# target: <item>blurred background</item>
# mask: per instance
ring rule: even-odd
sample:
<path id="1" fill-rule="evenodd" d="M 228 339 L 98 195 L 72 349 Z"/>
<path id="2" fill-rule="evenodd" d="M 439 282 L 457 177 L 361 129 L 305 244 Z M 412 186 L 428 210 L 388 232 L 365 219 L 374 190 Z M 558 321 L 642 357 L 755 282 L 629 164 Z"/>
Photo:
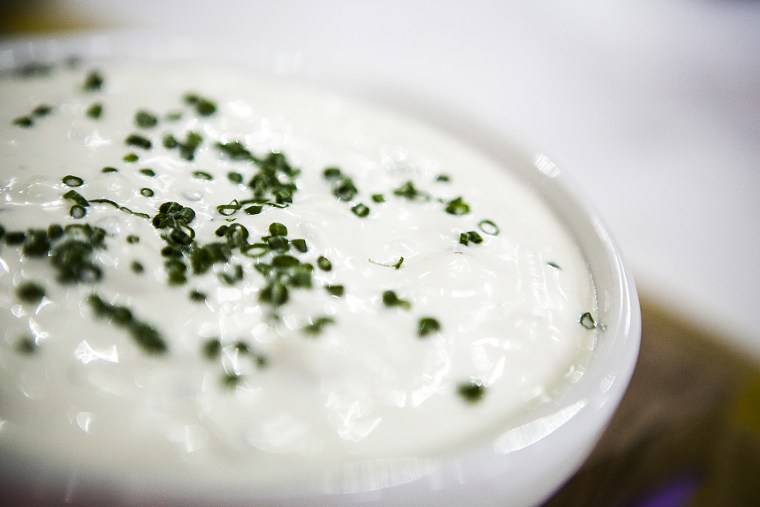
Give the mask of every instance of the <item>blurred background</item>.
<path id="1" fill-rule="evenodd" d="M 625 0 L 617 2 L 505 1 L 289 1 L 7 0 L 0 2 L 0 31 L 3 39 L 121 30 L 160 30 L 170 36 L 225 39 L 252 53 L 296 55 L 273 66 L 314 76 L 351 93 L 406 111 L 463 136 L 485 131 L 546 154 L 572 175 L 591 204 L 600 212 L 630 262 L 642 298 L 644 329 L 642 352 L 632 386 L 607 434 L 582 470 L 549 502 L 558 505 L 760 505 L 760 488 L 751 473 L 760 470 L 760 140 L 760 2 L 748 0 Z"/>

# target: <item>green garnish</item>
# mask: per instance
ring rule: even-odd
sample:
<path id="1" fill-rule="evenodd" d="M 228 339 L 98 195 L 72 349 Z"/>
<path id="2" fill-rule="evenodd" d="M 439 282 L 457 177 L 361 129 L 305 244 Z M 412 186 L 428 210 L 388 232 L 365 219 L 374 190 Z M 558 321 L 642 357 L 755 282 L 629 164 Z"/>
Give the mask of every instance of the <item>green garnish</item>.
<path id="1" fill-rule="evenodd" d="M 25 282 L 18 286 L 16 290 L 16 294 L 19 299 L 25 303 L 34 304 L 39 303 L 45 295 L 45 291 L 42 286 L 34 282 Z"/>
<path id="2" fill-rule="evenodd" d="M 205 302 L 207 298 L 206 294 L 197 290 L 193 290 L 189 293 L 189 297 L 191 301 L 198 302 Z"/>
<path id="3" fill-rule="evenodd" d="M 306 253 L 308 249 L 306 242 L 304 239 L 294 239 L 290 242 L 296 250 L 302 253 Z"/>
<path id="4" fill-rule="evenodd" d="M 226 388 L 230 389 L 234 388 L 242 382 L 242 376 L 236 373 L 225 373 L 222 378 L 222 385 Z"/>
<path id="5" fill-rule="evenodd" d="M 579 323 L 585 328 L 590 330 L 596 328 L 597 325 L 593 317 L 590 312 L 586 312 L 580 316 Z"/>
<path id="6" fill-rule="evenodd" d="M 430 196 L 428 193 L 421 191 L 417 189 L 412 181 L 409 180 L 393 191 L 394 195 L 408 199 L 414 201 L 426 201 L 430 200 Z"/>
<path id="7" fill-rule="evenodd" d="M 111 304 L 105 301 L 101 297 L 94 293 L 87 298 L 87 301 L 97 318 L 106 319 L 119 326 L 124 328 L 138 345 L 147 353 L 152 354 L 161 354 L 166 352 L 168 348 L 160 333 L 153 327 L 145 323 L 134 317 L 132 312 L 128 307 Z"/>
<path id="8" fill-rule="evenodd" d="M 155 171 L 153 169 L 149 168 L 141 168 L 139 171 L 140 173 L 149 177 L 155 177 L 156 175 Z"/>
<path id="9" fill-rule="evenodd" d="M 52 265 L 58 272 L 58 281 L 64 284 L 75 283 L 88 283 L 98 281 L 102 278 L 102 269 L 94 263 L 93 257 L 96 250 L 105 249 L 105 240 L 106 233 L 104 229 L 86 224 L 70 224 L 65 227 L 63 236 L 50 252 Z"/>
<path id="10" fill-rule="evenodd" d="M 561 270 L 561 267 L 556 263 L 552 261 L 550 261 L 546 264 L 556 269 Z"/>
<path id="11" fill-rule="evenodd" d="M 274 222 L 270 224 L 268 229 L 270 234 L 273 236 L 287 236 L 288 230 L 286 226 L 278 222 Z"/>
<path id="12" fill-rule="evenodd" d="M 70 187 L 78 187 L 83 185 L 84 183 L 83 179 L 76 176 L 70 175 L 68 175 L 63 178 L 62 177 L 62 182 L 66 185 Z"/>
<path id="13" fill-rule="evenodd" d="M 17 126 L 25 128 L 28 128 L 32 126 L 34 122 L 32 118 L 28 116 L 21 116 L 23 117 L 18 117 L 14 119 L 12 123 Z"/>
<path id="14" fill-rule="evenodd" d="M 209 173 L 204 171 L 197 170 L 192 173 L 195 178 L 207 181 L 213 180 L 213 176 Z"/>
<path id="15" fill-rule="evenodd" d="M 483 242 L 483 238 L 475 231 L 468 231 L 460 234 L 459 239 L 459 243 L 465 246 L 469 246 L 469 243 L 480 244 Z"/>
<path id="16" fill-rule="evenodd" d="M 86 216 L 87 212 L 86 208 L 80 205 L 75 205 L 70 208 L 70 216 L 75 219 L 80 219 Z"/>
<path id="17" fill-rule="evenodd" d="M 104 167 L 101 170 L 102 173 L 113 173 L 118 172 L 118 169 L 114 167 L 108 166 Z"/>
<path id="18" fill-rule="evenodd" d="M 124 141 L 127 146 L 133 146 L 147 150 L 152 149 L 152 142 L 147 138 L 139 134 L 134 134 L 134 133 L 127 136 Z"/>
<path id="19" fill-rule="evenodd" d="M 485 396 L 486 386 L 476 381 L 472 380 L 465 383 L 460 383 L 457 387 L 458 394 L 466 401 L 470 403 L 474 403 L 480 401 Z"/>
<path id="20" fill-rule="evenodd" d="M 151 189 L 147 187 L 144 187 L 140 189 L 140 194 L 145 197 L 153 197 L 156 193 Z"/>
<path id="21" fill-rule="evenodd" d="M 454 215 L 463 215 L 469 213 L 471 207 L 460 197 L 458 197 L 446 203 L 445 210 L 448 213 Z"/>
<path id="22" fill-rule="evenodd" d="M 36 341 L 32 337 L 28 336 L 24 336 L 19 339 L 16 345 L 16 350 L 20 353 L 27 354 L 31 354 L 36 352 L 38 348 Z"/>
<path id="23" fill-rule="evenodd" d="M 135 153 L 131 152 L 123 156 L 123 161 L 128 162 L 136 162 L 139 160 L 139 156 Z"/>
<path id="24" fill-rule="evenodd" d="M 103 111 L 103 104 L 100 102 L 93 102 L 87 109 L 85 113 L 87 116 L 93 119 L 98 119 L 102 117 Z"/>
<path id="25" fill-rule="evenodd" d="M 193 106 L 198 114 L 202 116 L 210 116 L 216 112 L 216 104 L 210 100 L 202 97 L 194 93 L 187 93 L 184 97 L 185 103 Z"/>
<path id="26" fill-rule="evenodd" d="M 440 331 L 441 327 L 439 322 L 437 319 L 430 317 L 424 317 L 419 319 L 418 324 L 418 337 L 425 337 L 429 335 Z"/>
<path id="27" fill-rule="evenodd" d="M 140 239 L 139 236 L 132 234 L 131 234 L 126 237 L 126 242 L 130 244 L 134 244 L 139 243 Z"/>
<path id="28" fill-rule="evenodd" d="M 86 76 L 82 88 L 87 91 L 96 91 L 101 90 L 104 83 L 104 79 L 100 72 L 96 70 L 91 70 Z"/>
<path id="29" fill-rule="evenodd" d="M 44 104 L 40 104 L 33 109 L 32 114 L 33 116 L 37 117 L 41 117 L 49 115 L 53 110 L 52 106 L 51 106 Z"/>
<path id="30" fill-rule="evenodd" d="M 232 171 L 234 172 L 229 172 L 227 175 L 230 182 L 237 184 L 241 184 L 243 181 L 243 176 L 241 173 Z"/>
<path id="31" fill-rule="evenodd" d="M 202 143 L 203 139 L 199 133 L 192 131 L 186 133 L 184 141 L 180 141 L 171 134 L 166 135 L 163 139 L 163 146 L 169 149 L 179 149 L 180 157 L 185 160 L 190 161 L 194 160 L 196 151 Z"/>
<path id="32" fill-rule="evenodd" d="M 328 167 L 323 172 L 323 176 L 331 183 L 333 195 L 343 201 L 349 201 L 353 199 L 359 191 L 350 177 L 342 173 L 340 169 L 336 167 Z"/>
<path id="33" fill-rule="evenodd" d="M 135 123 L 138 127 L 143 128 L 152 128 L 158 124 L 158 118 L 153 114 L 147 111 L 142 110 L 135 113 Z"/>
<path id="34" fill-rule="evenodd" d="M 11 231 L 6 234 L 5 237 L 6 244 L 11 245 L 20 245 L 24 242 L 26 238 L 26 234 L 22 231 Z"/>
<path id="35" fill-rule="evenodd" d="M 213 338 L 206 341 L 202 344 L 202 352 L 205 357 L 210 360 L 218 358 L 221 354 L 222 350 L 222 346 L 221 341 L 217 338 Z"/>
<path id="36" fill-rule="evenodd" d="M 384 195 L 379 193 L 371 194 L 371 198 L 373 202 L 378 203 L 384 203 L 385 199 Z"/>
<path id="37" fill-rule="evenodd" d="M 310 323 L 305 326 L 302 330 L 305 334 L 315 336 L 321 334 L 326 326 L 333 324 L 335 322 L 333 318 L 328 316 L 321 316 L 312 318 Z"/>
<path id="38" fill-rule="evenodd" d="M 382 300 L 384 305 L 390 307 L 399 307 L 405 310 L 409 310 L 412 306 L 410 301 L 398 297 L 398 295 L 394 291 L 390 290 L 385 290 L 382 295 Z"/>
<path id="39" fill-rule="evenodd" d="M 361 203 L 357 204 L 351 208 L 351 211 L 357 216 L 361 218 L 363 218 L 369 215 L 370 211 L 370 209 L 365 205 Z"/>
<path id="40" fill-rule="evenodd" d="M 140 274 L 144 272 L 144 268 L 143 264 L 137 261 L 133 261 L 130 265 L 131 270 L 136 274 Z"/>
<path id="41" fill-rule="evenodd" d="M 484 233 L 490 235 L 499 235 L 500 231 L 499 227 L 492 221 L 487 219 L 483 219 L 478 224 L 478 228 Z"/>
<path id="42" fill-rule="evenodd" d="M 404 261 L 404 257 L 402 255 L 396 262 L 392 264 L 388 264 L 375 261 L 371 259 L 368 259 L 369 262 L 376 265 L 387 267 L 391 267 L 397 270 L 401 267 Z"/>
<path id="43" fill-rule="evenodd" d="M 332 265 L 331 261 L 327 258 L 323 256 L 319 256 L 317 260 L 317 265 L 321 270 L 326 271 L 331 271 L 332 269 Z"/>
<path id="44" fill-rule="evenodd" d="M 435 179 L 436 182 L 448 183 L 451 179 L 449 175 L 445 174 L 439 174 Z"/>
<path id="45" fill-rule="evenodd" d="M 325 288 L 327 292 L 333 296 L 340 297 L 341 297 L 345 294 L 345 289 L 343 285 L 326 285 Z"/>
<path id="46" fill-rule="evenodd" d="M 50 238 L 46 230 L 40 229 L 29 229 L 25 235 L 22 250 L 23 253 L 31 257 L 42 257 L 47 255 L 51 246 Z"/>

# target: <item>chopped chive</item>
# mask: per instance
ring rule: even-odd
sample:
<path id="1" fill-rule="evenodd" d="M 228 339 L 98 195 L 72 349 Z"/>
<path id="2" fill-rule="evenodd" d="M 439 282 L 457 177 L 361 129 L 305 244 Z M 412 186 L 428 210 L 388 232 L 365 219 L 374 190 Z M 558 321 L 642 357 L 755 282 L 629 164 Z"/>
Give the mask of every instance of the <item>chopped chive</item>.
<path id="1" fill-rule="evenodd" d="M 32 126 L 34 122 L 32 118 L 28 116 L 24 116 L 16 118 L 15 118 L 12 123 L 17 126 L 25 128 L 28 128 Z"/>
<path id="2" fill-rule="evenodd" d="M 139 170 L 140 173 L 149 177 L 155 177 L 156 175 L 155 171 L 153 169 L 149 168 L 143 168 Z"/>
<path id="3" fill-rule="evenodd" d="M 371 194 L 371 198 L 373 202 L 378 203 L 384 203 L 385 199 L 384 195 L 379 193 Z"/>
<path id="4" fill-rule="evenodd" d="M 385 290 L 382 295 L 382 300 L 384 305 L 390 307 L 399 307 L 403 309 L 407 310 L 411 308 L 411 303 L 407 300 L 398 297 L 398 296 L 394 291 L 390 290 Z"/>
<path id="5" fill-rule="evenodd" d="M 239 184 L 243 182 L 243 176 L 241 173 L 235 172 L 229 172 L 227 175 L 230 182 L 237 184 Z"/>
<path id="6" fill-rule="evenodd" d="M 135 162 L 139 160 L 139 156 L 135 153 L 134 152 L 130 152 L 123 156 L 123 161 L 128 162 Z"/>
<path id="7" fill-rule="evenodd" d="M 193 290 L 189 293 L 189 297 L 191 301 L 198 302 L 202 302 L 206 301 L 207 297 L 208 296 L 204 293 L 197 290 Z"/>
<path id="8" fill-rule="evenodd" d="M 63 178 L 62 177 L 62 182 L 66 185 L 70 187 L 78 187 L 83 185 L 84 183 L 83 179 L 79 177 L 71 175 L 68 175 Z"/>
<path id="9" fill-rule="evenodd" d="M 132 244 L 134 244 L 139 243 L 140 239 L 139 236 L 132 234 L 131 234 L 126 237 L 126 239 L 127 243 Z"/>
<path id="10" fill-rule="evenodd" d="M 151 189 L 147 187 L 144 187 L 140 189 L 140 194 L 145 197 L 153 197 L 156 193 Z"/>
<path id="11" fill-rule="evenodd" d="M 34 282 L 25 282 L 17 287 L 16 292 L 17 297 L 23 302 L 32 304 L 39 303 L 45 295 L 45 291 L 42 286 Z"/>
<path id="12" fill-rule="evenodd" d="M 418 190 L 414 185 L 413 181 L 409 180 L 393 191 L 394 195 L 408 199 L 414 201 L 427 201 L 431 198 L 429 194 L 425 192 Z"/>
<path id="13" fill-rule="evenodd" d="M 479 401 L 485 396 L 486 387 L 480 383 L 475 381 L 471 381 L 464 383 L 460 383 L 457 387 L 458 394 L 466 401 L 470 403 L 474 403 Z"/>
<path id="14" fill-rule="evenodd" d="M 40 117 L 46 116 L 50 114 L 53 110 L 54 109 L 50 106 L 45 104 L 40 104 L 33 109 L 32 114 L 33 116 Z"/>
<path id="15" fill-rule="evenodd" d="M 202 344 L 202 352 L 205 357 L 210 360 L 218 358 L 221 354 L 222 350 L 222 346 L 221 341 L 217 338 L 213 338 L 206 341 Z"/>
<path id="16" fill-rule="evenodd" d="M 550 261 L 546 264 L 556 269 L 561 270 L 561 267 L 556 263 L 552 261 Z"/>
<path id="17" fill-rule="evenodd" d="M 429 335 L 440 331 L 441 327 L 439 322 L 437 319 L 430 317 L 424 317 L 419 319 L 418 326 L 418 337 L 425 337 Z"/>
<path id="18" fill-rule="evenodd" d="M 445 210 L 448 213 L 454 215 L 463 215 L 469 213 L 471 207 L 460 197 L 458 197 L 446 203 Z"/>
<path id="19" fill-rule="evenodd" d="M 308 249 L 306 242 L 304 239 L 294 239 L 290 242 L 296 250 L 302 253 L 306 253 Z"/>
<path id="20" fill-rule="evenodd" d="M 327 258 L 323 256 L 319 256 L 317 260 L 317 265 L 321 270 L 326 271 L 331 271 L 332 267 L 332 265 L 331 261 Z"/>
<path id="21" fill-rule="evenodd" d="M 144 272 L 144 267 L 141 263 L 137 261 L 133 261 L 130 265 L 131 269 L 134 273 L 139 274 Z"/>
<path id="22" fill-rule="evenodd" d="M 269 225 L 269 233 L 273 236 L 287 236 L 288 230 L 286 226 L 278 222 L 274 222 Z"/>
<path id="23" fill-rule="evenodd" d="M 25 242 L 26 237 L 26 233 L 22 231 L 11 231 L 6 234 L 5 237 L 6 244 L 11 245 L 19 245 Z"/>
<path id="24" fill-rule="evenodd" d="M 328 293 L 334 296 L 338 297 L 342 297 L 345 293 L 345 289 L 343 285 L 326 285 L 325 288 Z"/>
<path id="25" fill-rule="evenodd" d="M 87 213 L 86 208 L 80 205 L 75 205 L 70 208 L 70 213 L 69 213 L 72 218 L 79 219 L 83 218 L 86 214 Z"/>
<path id="26" fill-rule="evenodd" d="M 114 167 L 108 166 L 104 167 L 101 170 L 102 173 L 113 173 L 118 172 L 118 169 Z"/>
<path id="27" fill-rule="evenodd" d="M 435 179 L 436 182 L 440 182 L 445 183 L 450 182 L 450 176 L 446 174 L 439 174 Z"/>
<path id="28" fill-rule="evenodd" d="M 492 221 L 488 219 L 483 219 L 478 224 L 478 228 L 484 233 L 490 235 L 498 235 L 500 231 L 499 227 Z"/>
<path id="29" fill-rule="evenodd" d="M 101 319 L 107 319 L 116 324 L 125 328 L 137 345 L 141 347 L 147 354 L 161 354 L 166 352 L 168 348 L 165 342 L 158 331 L 150 325 L 135 318 L 129 308 L 109 303 L 100 298 L 98 295 L 93 293 L 86 299 L 91 307 L 95 316 Z"/>
<path id="30" fill-rule="evenodd" d="M 244 209 L 244 212 L 249 215 L 256 215 L 261 213 L 263 209 L 263 207 L 259 205 L 253 205 Z"/>
<path id="31" fill-rule="evenodd" d="M 16 350 L 20 353 L 29 355 L 35 353 L 39 347 L 33 337 L 28 336 L 24 336 L 19 339 L 16 345 Z"/>
<path id="32" fill-rule="evenodd" d="M 236 373 L 225 373 L 222 378 L 222 385 L 226 388 L 230 389 L 234 388 L 240 384 L 242 380 L 242 376 Z"/>
<path id="33" fill-rule="evenodd" d="M 459 243 L 465 246 L 469 246 L 469 243 L 479 244 L 483 243 L 483 239 L 481 235 L 475 231 L 468 231 L 460 234 L 459 239 Z"/>
<path id="34" fill-rule="evenodd" d="M 334 318 L 327 316 L 321 316 L 312 319 L 310 323 L 304 327 L 302 331 L 306 334 L 314 336 L 321 334 L 326 326 L 334 323 Z"/>
<path id="35" fill-rule="evenodd" d="M 581 315 L 579 322 L 583 327 L 590 330 L 596 328 L 597 325 L 593 317 L 590 312 L 586 312 Z"/>
<path id="36" fill-rule="evenodd" d="M 103 104 L 100 102 L 93 102 L 87 109 L 85 113 L 88 117 L 94 119 L 98 119 L 102 117 L 103 111 Z"/>
<path id="37" fill-rule="evenodd" d="M 147 150 L 152 149 L 152 142 L 147 138 L 141 135 L 133 133 L 126 137 L 124 143 L 129 146 L 133 146 Z"/>
<path id="38" fill-rule="evenodd" d="M 195 178 L 208 181 L 213 180 L 213 176 L 209 173 L 204 171 L 195 171 L 192 173 Z"/>
<path id="39" fill-rule="evenodd" d="M 152 113 L 142 110 L 135 113 L 135 123 L 138 127 L 143 128 L 152 128 L 158 124 L 158 118 Z"/>
<path id="40" fill-rule="evenodd" d="M 370 211 L 369 207 L 361 203 L 359 203 L 352 207 L 351 210 L 355 215 L 361 218 L 363 218 L 369 215 Z"/>
<path id="41" fill-rule="evenodd" d="M 86 76 L 82 88 L 87 91 L 96 91 L 101 90 L 104 83 L 104 79 L 100 72 L 96 70 L 91 70 Z"/>
<path id="42" fill-rule="evenodd" d="M 47 234 L 50 240 L 54 240 L 59 238 L 63 236 L 64 232 L 63 227 L 57 224 L 52 224 L 48 226 Z"/>

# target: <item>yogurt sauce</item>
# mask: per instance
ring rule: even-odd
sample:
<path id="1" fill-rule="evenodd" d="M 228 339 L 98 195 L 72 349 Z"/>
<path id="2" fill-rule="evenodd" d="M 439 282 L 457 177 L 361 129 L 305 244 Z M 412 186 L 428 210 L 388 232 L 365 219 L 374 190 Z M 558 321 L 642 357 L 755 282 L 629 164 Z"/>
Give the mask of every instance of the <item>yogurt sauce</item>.
<path id="1" fill-rule="evenodd" d="M 109 62 L 92 67 L 57 66 L 48 76 L 6 76 L 1 80 L 0 223 L 6 231 L 0 249 L 0 448 L 4 454 L 33 457 L 112 475 L 175 477 L 182 480 L 243 480 L 250 485 L 292 480 L 294 467 L 321 467 L 382 458 L 441 455 L 503 430 L 581 374 L 584 355 L 594 347 L 595 288 L 578 246 L 538 195 L 500 165 L 451 138 L 393 113 L 300 84 L 257 77 L 235 69 Z M 255 268 L 276 254 L 249 258 L 239 248 L 201 275 L 186 271 L 186 284 L 168 284 L 164 230 L 151 223 L 163 202 L 175 202 L 196 212 L 191 224 L 196 245 L 225 241 L 219 226 L 243 225 L 250 243 L 268 241 L 270 223 L 284 224 L 291 247 L 287 254 L 313 266 L 310 288 L 290 287 L 288 301 L 278 306 L 263 296 L 268 278 Z M 99 281 L 61 284 L 50 253 L 35 257 L 9 239 L 12 232 L 46 229 L 51 225 L 88 224 L 106 231 L 105 246 L 91 257 L 103 276 Z M 259 160 L 273 152 L 284 154 L 291 167 L 300 169 L 291 203 L 250 214 L 235 204 L 253 197 L 248 183 L 259 167 L 250 160 L 237 159 L 214 144 L 237 142 Z M 114 314 L 98 317 L 89 299 L 93 293 L 111 308 L 129 308 L 134 320 L 158 331 L 167 349 L 153 354 L 131 338 L 128 326 L 113 324 Z M 163 138 L 169 133 L 182 144 L 190 131 L 203 138 L 191 161 Z M 344 201 L 334 195 L 342 180 L 324 177 L 327 167 L 337 167 L 357 190 Z M 41 301 L 24 302 L 19 289 L 30 281 L 45 289 Z M 150 150 L 124 142 L 132 133 L 151 141 Z M 73 218 L 76 199 L 72 191 L 88 201 L 82 218 Z M 157 125 L 135 124 L 138 111 L 154 114 Z M 454 215 L 445 209 L 453 203 L 467 203 L 469 212 Z M 392 290 L 402 304 L 387 306 L 383 292 Z M 103 77 L 101 86 L 83 86 L 88 77 Z M 319 269 L 318 256 L 330 259 L 331 271 Z M 216 107 L 210 115 L 200 107 L 198 97 Z M 362 217 L 351 210 L 360 202 L 370 210 Z M 292 239 L 304 239 L 306 253 L 293 248 Z M 409 181 L 420 194 L 401 191 Z M 432 323 L 420 337 L 421 318 Z M 243 175 L 241 183 L 229 179 L 230 172 Z M 187 250 L 178 258 L 189 267 Z"/>

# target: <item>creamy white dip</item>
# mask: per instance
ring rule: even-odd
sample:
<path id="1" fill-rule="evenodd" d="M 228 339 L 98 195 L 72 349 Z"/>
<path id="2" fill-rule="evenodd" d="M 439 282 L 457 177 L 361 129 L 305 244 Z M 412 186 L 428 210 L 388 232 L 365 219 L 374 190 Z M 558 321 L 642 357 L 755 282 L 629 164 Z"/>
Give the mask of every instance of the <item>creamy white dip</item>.
<path id="1" fill-rule="evenodd" d="M 593 347 L 596 331 L 581 324 L 582 314 L 596 315 L 594 286 L 578 245 L 540 197 L 503 167 L 448 136 L 390 112 L 300 84 L 252 76 L 243 71 L 175 65 L 157 66 L 112 63 L 70 68 L 62 64 L 46 77 L 5 76 L 0 82 L 0 224 L 5 228 L 0 254 L 0 452 L 129 477 L 171 476 L 183 480 L 241 480 L 250 485 L 293 480 L 295 470 L 383 458 L 441 455 L 503 430 L 581 374 L 584 355 Z M 293 288 L 274 316 L 274 305 L 259 300 L 266 281 L 254 265 L 264 261 L 233 251 L 229 260 L 179 285 L 168 285 L 161 233 L 149 220 L 103 203 L 90 202 L 82 219 L 70 216 L 74 200 L 62 196 L 73 189 L 86 200 L 105 199 L 153 218 L 162 202 L 175 201 L 196 211 L 191 226 L 198 244 L 225 240 L 214 234 L 221 225 L 240 224 L 249 231 L 249 242 L 262 241 L 273 221 L 287 226 L 287 238 L 305 240 L 307 251 L 288 254 L 314 266 L 311 288 Z M 86 223 L 106 230 L 105 248 L 95 251 L 94 262 L 102 271 L 101 281 L 61 284 L 49 256 L 34 257 L 7 241 L 10 232 Z M 251 161 L 230 159 L 214 143 L 238 141 L 258 158 L 281 152 L 300 173 L 291 205 L 223 216 L 216 206 L 252 198 L 248 182 L 258 167 Z M 152 355 L 134 341 L 126 328 L 97 317 L 87 299 L 93 292 L 109 304 L 130 308 L 134 318 L 158 330 L 168 350 Z M 337 199 L 323 170 L 337 166 L 359 190 L 348 202 Z M 183 142 L 190 130 L 204 138 L 190 161 L 161 142 L 168 133 Z M 216 112 L 204 117 L 182 99 L 188 91 L 215 102 Z M 45 289 L 40 302 L 22 302 L 17 290 L 31 280 Z M 408 181 L 431 199 L 409 199 L 393 193 Z M 101 90 L 83 90 L 86 74 L 96 67 L 104 79 Z M 441 327 L 420 338 L 417 330 L 421 318 L 433 317 Z M 138 110 L 155 114 L 158 125 L 143 128 L 134 123 Z M 470 206 L 467 214 L 446 213 L 446 204 L 459 197 Z M 124 144 L 131 133 L 151 140 L 151 150 Z M 209 359 L 202 350 L 210 339 L 219 339 L 222 353 Z M 464 385 L 480 386 L 482 398 L 470 402 L 460 391 Z M 388 307 L 382 299 L 388 289 L 410 305 Z M 320 317 L 329 317 L 319 334 L 309 334 L 303 329 Z M 242 266 L 242 279 L 227 285 L 219 274 L 235 274 L 234 265 Z M 483 242 L 461 244 L 461 233 L 476 232 Z M 67 174 L 82 178 L 83 185 L 72 188 L 61 181 Z M 331 271 L 316 268 L 319 255 L 331 260 Z M 351 211 L 358 202 L 370 208 L 365 218 Z M 343 285 L 344 295 L 330 295 L 325 285 Z M 99 119 L 87 115 L 95 103 L 103 104 Z M 48 114 L 32 113 L 41 103 L 52 107 Z M 243 174 L 243 183 L 231 182 L 228 172 Z M 205 294 L 205 301 L 192 301 L 191 290 Z M 192 175 L 198 170 L 210 174 L 211 181 Z M 140 157 L 135 163 L 122 159 L 131 152 Z M 140 275 L 133 270 L 135 260 L 145 268 Z"/>

